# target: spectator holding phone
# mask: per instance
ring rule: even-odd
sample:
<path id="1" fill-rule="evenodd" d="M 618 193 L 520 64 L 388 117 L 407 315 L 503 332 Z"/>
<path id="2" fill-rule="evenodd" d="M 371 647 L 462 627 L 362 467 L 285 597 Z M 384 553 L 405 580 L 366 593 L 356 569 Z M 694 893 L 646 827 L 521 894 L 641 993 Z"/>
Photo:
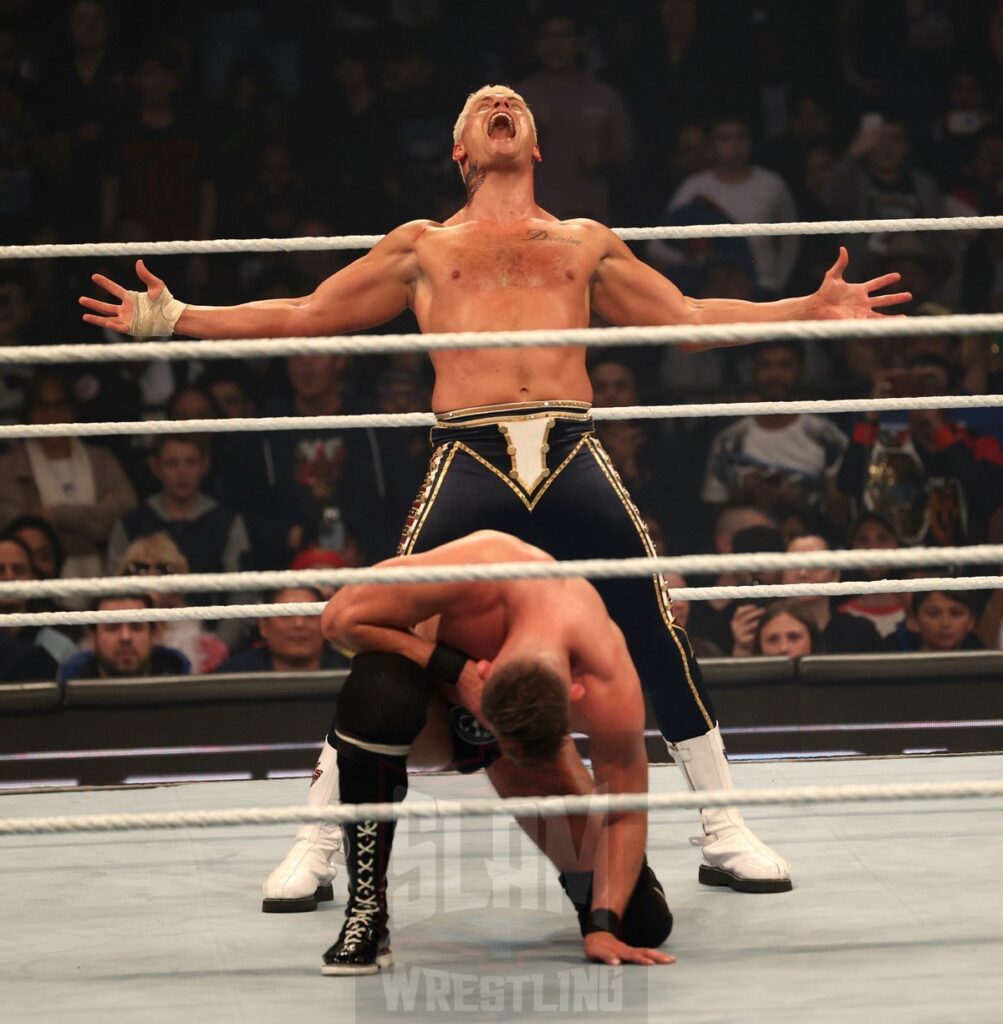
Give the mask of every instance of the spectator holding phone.
<path id="1" fill-rule="evenodd" d="M 739 601 L 732 600 L 695 603 L 692 609 L 689 624 L 690 632 L 704 637 L 728 655 L 737 657 L 751 655 L 756 630 L 763 612 L 763 601 L 746 598 Z M 731 543 L 731 552 L 737 554 L 784 552 L 785 546 L 777 528 L 755 525 L 741 530 L 735 533 Z M 760 573 L 740 572 L 729 573 L 726 579 L 718 578 L 718 585 L 742 585 L 775 584 L 781 581 L 781 571 Z"/>
<path id="2" fill-rule="evenodd" d="M 818 628 L 808 610 L 794 600 L 773 601 L 762 613 L 755 634 L 751 654 L 764 656 L 796 658 L 820 652 L 822 648 Z"/>
<path id="3" fill-rule="evenodd" d="M 946 216 L 946 209 L 943 194 L 934 178 L 916 168 L 910 161 L 911 142 L 904 118 L 892 113 L 869 112 L 862 115 L 858 130 L 843 157 L 836 165 L 828 183 L 826 201 L 832 216 L 839 219 L 892 219 Z M 875 232 L 870 234 L 848 236 L 844 242 L 852 258 L 862 262 L 884 260 L 889 254 L 895 234 Z M 924 237 L 922 241 L 933 257 L 952 259 L 957 253 L 956 243 L 942 231 Z"/>

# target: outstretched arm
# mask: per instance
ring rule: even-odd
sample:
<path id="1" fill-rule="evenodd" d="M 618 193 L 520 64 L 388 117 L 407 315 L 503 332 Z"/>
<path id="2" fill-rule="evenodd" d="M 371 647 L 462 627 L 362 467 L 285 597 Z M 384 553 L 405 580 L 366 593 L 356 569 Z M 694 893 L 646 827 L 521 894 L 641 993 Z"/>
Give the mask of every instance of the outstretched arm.
<path id="1" fill-rule="evenodd" d="M 720 323 L 763 322 L 814 319 L 880 317 L 878 309 L 908 301 L 912 296 L 906 292 L 882 295 L 870 294 L 898 281 L 900 276 L 895 272 L 858 285 L 846 282 L 842 276 L 848 262 L 846 250 L 841 247 L 836 261 L 826 274 L 818 290 L 810 295 L 761 303 L 727 299 L 694 299 L 684 296 L 674 284 L 636 258 L 624 242 L 608 231 L 606 251 L 600 260 L 592 284 L 592 306 L 601 317 L 611 324 L 626 326 L 694 325 Z M 688 344 L 684 350 L 693 351 L 730 344 L 709 342 Z"/>
<path id="2" fill-rule="evenodd" d="M 409 307 L 419 272 L 414 246 L 428 222 L 410 222 L 389 233 L 367 254 L 325 280 L 313 293 L 305 297 L 256 301 L 228 307 L 184 306 L 172 299 L 163 281 L 148 271 L 142 260 L 137 261 L 136 271 L 147 291 L 134 292 L 98 273 L 91 278 L 117 301 L 108 302 L 84 296 L 78 302 L 90 312 L 83 314 L 84 321 L 125 334 L 168 335 L 172 332 L 205 339 L 248 337 L 308 336 L 351 332 L 384 323 Z"/>

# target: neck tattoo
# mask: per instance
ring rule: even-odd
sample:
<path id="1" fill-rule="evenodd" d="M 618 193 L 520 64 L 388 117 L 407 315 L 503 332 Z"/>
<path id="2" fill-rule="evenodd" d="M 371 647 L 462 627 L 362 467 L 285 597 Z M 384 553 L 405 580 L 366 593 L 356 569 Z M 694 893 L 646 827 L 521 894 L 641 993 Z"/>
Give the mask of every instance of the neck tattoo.
<path id="1" fill-rule="evenodd" d="M 475 163 L 471 163 L 464 175 L 464 181 L 467 193 L 467 201 L 469 202 L 473 196 L 483 183 L 486 177 L 486 168 L 482 168 Z"/>

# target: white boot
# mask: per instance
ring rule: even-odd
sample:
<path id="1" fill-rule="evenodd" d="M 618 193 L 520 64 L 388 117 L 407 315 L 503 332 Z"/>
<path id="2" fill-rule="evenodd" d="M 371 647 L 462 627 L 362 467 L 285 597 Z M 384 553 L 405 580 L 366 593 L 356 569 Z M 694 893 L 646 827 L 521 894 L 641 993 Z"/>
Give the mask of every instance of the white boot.
<path id="1" fill-rule="evenodd" d="M 698 878 L 703 885 L 728 886 L 737 891 L 759 893 L 791 891 L 790 865 L 773 850 L 761 842 L 745 824 L 740 812 L 735 806 L 700 809 L 704 835 L 690 841 L 695 845 L 701 846 L 703 855 Z M 726 790 L 734 788 L 719 728 L 715 726 L 708 733 L 668 746 L 674 760 L 681 767 L 691 790 Z"/>
<path id="2" fill-rule="evenodd" d="M 337 872 L 335 863 L 344 864 L 341 826 L 334 824 L 303 824 L 297 832 L 293 845 L 283 860 L 264 882 L 262 911 L 268 913 L 315 911 L 318 901 L 333 900 L 332 881 Z M 326 740 L 314 770 L 307 803 L 312 807 L 325 807 L 339 802 L 337 751 Z"/>

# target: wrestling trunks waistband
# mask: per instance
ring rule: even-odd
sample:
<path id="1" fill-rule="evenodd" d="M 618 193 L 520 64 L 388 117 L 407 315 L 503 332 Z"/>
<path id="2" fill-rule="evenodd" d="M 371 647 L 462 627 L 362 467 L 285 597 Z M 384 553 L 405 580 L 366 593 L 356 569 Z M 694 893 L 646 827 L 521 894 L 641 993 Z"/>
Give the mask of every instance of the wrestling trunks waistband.
<path id="1" fill-rule="evenodd" d="M 532 403 L 516 403 L 465 408 L 437 414 L 437 422 L 431 433 L 433 446 L 456 440 L 477 450 L 530 495 L 551 472 L 548 456 L 555 443 L 559 449 L 573 443 L 584 433 L 591 433 L 593 426 L 590 403 L 567 400 L 549 400 Z"/>
<path id="2" fill-rule="evenodd" d="M 567 419 L 581 421 L 591 421 L 591 403 L 567 400 L 546 400 L 529 403 L 511 403 L 463 408 L 436 414 L 436 427 L 453 427 L 490 425 L 522 420 L 545 418 Z"/>

